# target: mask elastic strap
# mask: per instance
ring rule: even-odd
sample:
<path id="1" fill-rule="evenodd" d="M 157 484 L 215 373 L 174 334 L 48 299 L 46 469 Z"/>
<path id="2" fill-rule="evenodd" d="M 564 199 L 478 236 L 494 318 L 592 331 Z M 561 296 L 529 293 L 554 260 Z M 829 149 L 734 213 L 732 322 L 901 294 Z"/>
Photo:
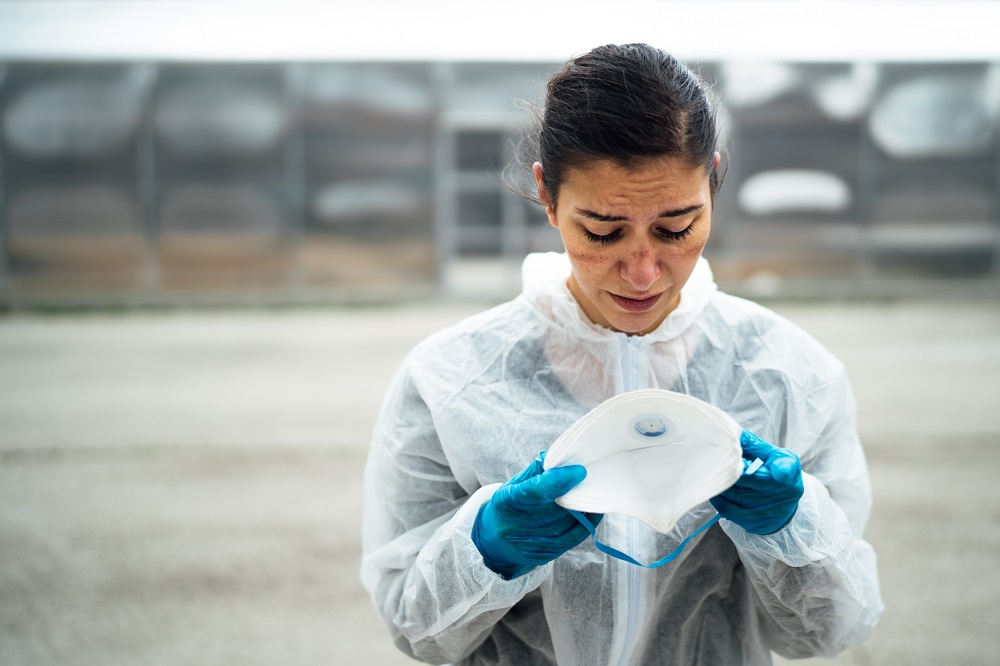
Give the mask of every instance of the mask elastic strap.
<path id="1" fill-rule="evenodd" d="M 646 568 L 656 568 L 664 565 L 676 559 L 683 551 L 685 547 L 690 541 L 716 523 L 721 517 L 718 513 L 686 538 L 670 553 L 664 557 L 650 564 L 642 564 L 630 556 L 598 540 L 596 534 L 596 528 L 583 513 L 572 509 L 566 510 L 586 527 L 591 536 L 595 546 L 598 550 L 606 554 L 629 563 Z M 763 465 L 763 461 L 758 458 L 751 462 L 745 459 L 744 464 L 745 468 L 744 475 L 749 475 L 754 473 Z"/>
<path id="2" fill-rule="evenodd" d="M 616 558 L 641 567 L 654 568 L 667 564 L 680 555 L 686 545 L 695 537 L 717 522 L 721 517 L 717 514 L 685 539 L 668 555 L 650 564 L 643 564 L 626 554 L 614 548 L 603 543 L 597 539 L 595 527 L 583 513 L 573 510 L 568 510 L 577 520 L 587 528 L 591 535 L 595 546 L 598 550 Z"/>

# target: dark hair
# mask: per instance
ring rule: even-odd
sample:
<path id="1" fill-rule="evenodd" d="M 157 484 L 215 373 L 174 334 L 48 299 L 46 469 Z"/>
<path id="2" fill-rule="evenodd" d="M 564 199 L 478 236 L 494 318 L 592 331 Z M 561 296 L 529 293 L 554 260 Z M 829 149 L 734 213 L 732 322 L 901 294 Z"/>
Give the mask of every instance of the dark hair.
<path id="1" fill-rule="evenodd" d="M 718 142 L 715 107 L 709 99 L 707 86 L 686 66 L 664 51 L 644 44 L 601 46 L 566 63 L 548 82 L 543 110 L 536 114 L 534 126 L 521 140 L 516 153 L 516 166 L 525 179 L 524 183 L 534 185 L 534 178 L 528 179 L 532 164 L 537 161 L 543 165 L 545 186 L 555 204 L 567 171 L 596 159 L 610 159 L 627 168 L 636 167 L 643 159 L 666 156 L 680 156 L 692 166 L 705 165 L 709 172 L 712 198 L 722 182 L 712 165 Z M 529 188 L 512 186 L 515 192 L 537 203 L 541 203 Z"/>

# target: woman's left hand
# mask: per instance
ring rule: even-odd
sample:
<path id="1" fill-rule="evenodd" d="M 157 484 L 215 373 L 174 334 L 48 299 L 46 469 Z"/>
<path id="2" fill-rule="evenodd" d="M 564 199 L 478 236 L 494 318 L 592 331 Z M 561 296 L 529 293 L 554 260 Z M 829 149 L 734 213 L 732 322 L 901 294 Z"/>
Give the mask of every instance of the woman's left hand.
<path id="1" fill-rule="evenodd" d="M 742 527 L 749 533 L 764 535 L 774 533 L 786 526 L 794 515 L 804 491 L 800 461 L 795 453 L 769 444 L 750 432 L 743 430 L 740 441 L 744 458 L 750 460 L 760 459 L 764 464 L 751 474 L 743 474 L 732 487 L 710 500 L 713 506 L 720 515 Z"/>

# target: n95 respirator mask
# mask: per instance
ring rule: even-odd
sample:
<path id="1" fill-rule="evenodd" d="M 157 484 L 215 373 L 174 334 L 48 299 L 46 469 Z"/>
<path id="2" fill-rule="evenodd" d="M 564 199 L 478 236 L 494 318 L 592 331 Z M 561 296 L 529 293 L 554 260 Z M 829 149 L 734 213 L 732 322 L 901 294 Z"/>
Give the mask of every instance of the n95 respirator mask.
<path id="1" fill-rule="evenodd" d="M 746 468 L 740 444 L 742 429 L 732 418 L 718 408 L 694 397 L 659 389 L 648 389 L 621 394 L 600 404 L 567 429 L 548 450 L 544 458 L 544 469 L 570 465 L 583 465 L 587 470 L 587 478 L 555 501 L 572 512 L 594 535 L 596 529 L 583 513 L 614 513 L 635 517 L 659 533 L 668 534 L 686 513 L 732 486 L 742 474 L 756 471 Z M 658 566 L 672 560 L 689 540 L 719 519 L 717 515 L 681 544 L 674 553 L 648 566 Z M 599 542 L 595 536 L 595 544 L 602 551 L 635 564 L 641 564 L 629 556 Z"/>

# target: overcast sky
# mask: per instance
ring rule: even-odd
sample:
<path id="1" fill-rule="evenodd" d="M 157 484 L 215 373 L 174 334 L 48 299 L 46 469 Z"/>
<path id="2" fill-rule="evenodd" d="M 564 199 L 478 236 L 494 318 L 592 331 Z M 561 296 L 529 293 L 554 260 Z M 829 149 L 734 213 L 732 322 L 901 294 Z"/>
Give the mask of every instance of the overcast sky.
<path id="1" fill-rule="evenodd" d="M 992 0 L 836 0 L 711 0 L 601 1 L 576 0 L 485 2 L 457 1 L 305 1 L 257 2 L 250 0 L 101 0 L 79 1 L 36 0 L 25 2 L 0 1 L 0 60 L 25 58 L 291 60 L 561 61 L 603 43 L 644 41 L 664 48 L 683 58 L 703 60 L 878 61 L 1000 60 L 1000 2 Z"/>

